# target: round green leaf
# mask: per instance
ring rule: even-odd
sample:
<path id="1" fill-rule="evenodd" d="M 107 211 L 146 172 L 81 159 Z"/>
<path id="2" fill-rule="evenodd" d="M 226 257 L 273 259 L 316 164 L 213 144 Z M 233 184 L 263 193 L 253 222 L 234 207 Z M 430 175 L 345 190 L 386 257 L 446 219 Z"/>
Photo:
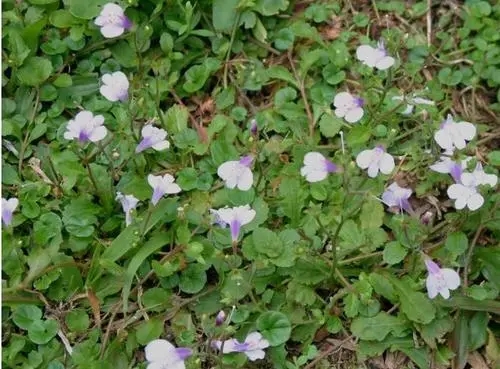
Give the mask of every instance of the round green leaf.
<path id="1" fill-rule="evenodd" d="M 90 320 L 88 315 L 86 311 L 82 309 L 76 309 L 71 311 L 67 314 L 65 318 L 65 322 L 71 332 L 81 332 L 87 330 L 90 325 Z"/>
<path id="2" fill-rule="evenodd" d="M 41 57 L 32 57 L 27 60 L 19 70 L 17 76 L 21 84 L 32 86 L 37 86 L 41 84 L 50 77 L 53 70 L 52 64 L 48 59 Z"/>
<path id="3" fill-rule="evenodd" d="M 91 19 L 95 17 L 99 14 L 101 10 L 101 6 L 109 2 L 108 0 L 88 0 L 84 1 L 80 0 L 69 0 L 69 10 L 72 15 L 78 18 L 85 19 Z"/>
<path id="4" fill-rule="evenodd" d="M 286 315 L 282 313 L 274 311 L 270 311 L 263 314 L 258 318 L 256 323 L 258 331 L 268 340 L 271 346 L 276 346 L 280 345 L 284 343 L 290 338 L 291 330 L 291 325 Z"/>
<path id="5" fill-rule="evenodd" d="M 203 266 L 198 264 L 191 264 L 183 271 L 180 277 L 179 287 L 183 292 L 193 294 L 199 292 L 204 286 L 207 281 L 207 277 Z"/>
<path id="6" fill-rule="evenodd" d="M 13 312 L 13 320 L 16 325 L 20 328 L 27 330 L 34 322 L 40 320 L 42 317 L 42 312 L 37 306 L 31 305 L 21 305 Z"/>
<path id="7" fill-rule="evenodd" d="M 142 345 L 146 345 L 151 341 L 155 339 L 160 338 L 159 337 L 163 331 L 163 322 L 157 319 L 151 319 L 145 322 L 144 322 L 137 328 L 136 333 L 137 342 Z"/>
<path id="8" fill-rule="evenodd" d="M 59 325 L 57 321 L 53 319 L 51 319 L 44 321 L 40 320 L 33 322 L 28 330 L 28 336 L 30 340 L 37 344 L 45 344 L 49 342 L 52 338 L 56 336 L 57 332 L 59 329 Z"/>

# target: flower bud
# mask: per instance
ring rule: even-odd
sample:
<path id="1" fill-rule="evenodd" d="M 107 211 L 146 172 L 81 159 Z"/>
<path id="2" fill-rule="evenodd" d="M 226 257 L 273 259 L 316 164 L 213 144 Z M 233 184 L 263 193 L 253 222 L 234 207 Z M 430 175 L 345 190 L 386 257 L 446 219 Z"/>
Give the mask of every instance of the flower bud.
<path id="1" fill-rule="evenodd" d="M 222 309 L 217 315 L 215 319 L 215 324 L 216 326 L 220 326 L 224 323 L 226 316 L 225 312 Z"/>

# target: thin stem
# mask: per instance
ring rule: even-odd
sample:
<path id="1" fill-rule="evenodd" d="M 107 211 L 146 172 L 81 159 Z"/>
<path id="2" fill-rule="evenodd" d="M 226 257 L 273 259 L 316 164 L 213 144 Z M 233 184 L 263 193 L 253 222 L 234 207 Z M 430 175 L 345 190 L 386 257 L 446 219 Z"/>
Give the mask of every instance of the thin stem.
<path id="1" fill-rule="evenodd" d="M 228 68 L 229 62 L 234 41 L 240 18 L 240 13 L 238 12 L 237 16 L 233 25 L 230 41 L 229 46 L 226 57 L 224 66 L 223 79 L 223 84 L 225 89 L 227 89 Z"/>
<path id="2" fill-rule="evenodd" d="M 309 124 L 308 123 L 309 129 L 309 136 L 312 138 L 314 134 L 314 130 L 315 126 L 314 118 L 309 104 L 305 90 L 304 79 L 300 77 L 295 67 L 292 55 L 292 50 L 290 50 L 287 55 L 291 67 L 295 78 L 297 81 L 298 85 L 301 95 L 302 99 L 304 102 L 306 112 Z"/>
<path id="3" fill-rule="evenodd" d="M 31 117 L 30 116 L 30 121 L 27 126 L 27 131 L 22 143 L 21 144 L 19 152 L 18 167 L 18 173 L 22 178 L 22 167 L 24 158 L 24 154 L 28 144 L 30 135 L 31 134 L 30 129 L 30 128 L 34 121 L 40 101 L 40 93 L 38 87 L 36 90 L 36 97 Z"/>

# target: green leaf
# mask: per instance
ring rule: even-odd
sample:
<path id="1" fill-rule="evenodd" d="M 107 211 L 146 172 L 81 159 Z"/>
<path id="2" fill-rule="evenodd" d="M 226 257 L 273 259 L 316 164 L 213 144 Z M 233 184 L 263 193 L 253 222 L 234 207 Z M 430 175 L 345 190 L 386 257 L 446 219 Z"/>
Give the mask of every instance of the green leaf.
<path id="1" fill-rule="evenodd" d="M 359 317 L 354 319 L 351 324 L 351 331 L 353 335 L 363 340 L 378 341 L 383 341 L 390 332 L 399 332 L 403 331 L 407 328 L 407 324 L 399 318 L 391 316 L 384 312 L 379 312 L 375 317 Z"/>
<path id="2" fill-rule="evenodd" d="M 42 311 L 37 306 L 31 305 L 20 305 L 14 310 L 13 315 L 13 321 L 19 328 L 27 330 L 34 323 L 42 318 Z"/>
<path id="3" fill-rule="evenodd" d="M 78 18 L 83 19 L 91 19 L 95 17 L 99 14 L 101 10 L 101 6 L 109 2 L 106 0 L 88 0 L 84 1 L 78 0 L 69 0 L 69 10 L 72 15 Z"/>
<path id="4" fill-rule="evenodd" d="M 212 4 L 212 19 L 213 25 L 216 31 L 223 32 L 230 32 L 232 29 L 234 24 L 237 19 L 238 11 L 238 5 L 240 2 L 240 0 L 214 0 Z"/>
<path id="5" fill-rule="evenodd" d="M 163 331 L 163 327 L 164 325 L 162 320 L 153 318 L 140 324 L 136 330 L 136 334 L 137 342 L 141 345 L 146 345 L 153 340 L 159 338 Z"/>
<path id="6" fill-rule="evenodd" d="M 159 312 L 163 310 L 169 304 L 169 300 L 172 293 L 162 288 L 154 287 L 146 290 L 143 295 L 142 300 L 144 307 L 149 310 Z"/>
<path id="7" fill-rule="evenodd" d="M 316 294 L 313 288 L 292 281 L 288 284 L 286 292 L 287 299 L 304 305 L 313 305 L 316 300 Z"/>
<path id="8" fill-rule="evenodd" d="M 321 117 L 319 121 L 319 126 L 321 134 L 326 137 L 332 137 L 336 136 L 339 132 L 342 126 L 342 120 L 336 117 L 329 113 L 324 113 Z"/>
<path id="9" fill-rule="evenodd" d="M 413 291 L 409 281 L 405 278 L 400 280 L 392 276 L 390 276 L 392 282 L 400 299 L 401 306 L 400 307 L 402 312 L 412 321 L 422 324 L 428 324 L 434 319 L 436 312 L 434 305 L 430 301 L 427 296 L 420 292 Z"/>
<path id="10" fill-rule="evenodd" d="M 176 134 L 186 129 L 188 124 L 188 112 L 186 107 L 179 105 L 174 105 L 168 109 L 168 110 L 165 114 L 166 129 L 169 134 Z"/>
<path id="11" fill-rule="evenodd" d="M 289 0 L 257 0 L 254 9 L 258 12 L 265 16 L 269 16 L 277 14 L 281 11 L 287 10 L 289 4 Z"/>
<path id="12" fill-rule="evenodd" d="M 44 321 L 40 320 L 36 321 L 32 324 L 30 326 L 28 330 L 28 338 L 36 344 L 42 345 L 48 343 L 51 339 L 55 337 L 59 329 L 59 325 L 57 321 L 53 319 L 49 319 Z"/>
<path id="13" fill-rule="evenodd" d="M 468 246 L 468 239 L 466 235 L 462 232 L 453 232 L 447 236 L 445 243 L 445 249 L 449 252 L 456 257 L 463 254 L 467 250 Z"/>
<path id="14" fill-rule="evenodd" d="M 33 226 L 34 236 L 34 242 L 40 245 L 45 245 L 51 239 L 61 234 L 62 222 L 59 216 L 54 213 L 50 212 L 42 215 L 40 217 L 37 221 L 35 221 Z"/>
<path id="15" fill-rule="evenodd" d="M 39 57 L 32 57 L 27 59 L 21 68 L 17 71 L 17 77 L 21 84 L 31 86 L 38 86 L 40 85 L 49 78 L 53 70 L 52 63 L 47 58 Z"/>
<path id="16" fill-rule="evenodd" d="M 151 255 L 167 244 L 171 240 L 164 234 L 158 234 L 154 236 L 154 237 L 147 241 L 131 259 L 126 271 L 124 286 L 122 292 L 122 296 L 123 310 L 124 312 L 128 311 L 128 299 L 131 289 L 132 284 L 136 273 L 139 268 L 144 261 Z"/>
<path id="17" fill-rule="evenodd" d="M 275 311 L 269 311 L 260 315 L 256 322 L 257 330 L 262 334 L 264 338 L 268 340 L 271 346 L 277 346 L 282 344 L 286 342 L 290 337 L 292 328 L 290 322 L 285 314 Z"/>
<path id="18" fill-rule="evenodd" d="M 73 25 L 76 21 L 76 20 L 73 16 L 69 11 L 64 9 L 62 9 L 51 12 L 49 18 L 49 22 L 54 26 L 58 28 L 68 28 Z"/>
<path id="19" fill-rule="evenodd" d="M 500 151 L 496 150 L 497 151 L 492 151 L 487 155 L 488 161 L 491 165 L 495 166 L 500 167 Z"/>
<path id="20" fill-rule="evenodd" d="M 459 311 L 456 320 L 454 332 L 453 331 L 452 344 L 453 350 L 455 354 L 454 361 L 454 367 L 458 369 L 463 369 L 467 362 L 468 351 L 470 331 L 468 330 L 470 329 L 468 317 L 469 315 L 467 312 Z"/>
<path id="21" fill-rule="evenodd" d="M 397 241 L 392 241 L 387 244 L 384 249 L 383 254 L 383 259 L 387 264 L 392 265 L 397 264 L 404 260 L 409 250 L 404 247 Z"/>
<path id="22" fill-rule="evenodd" d="M 475 312 L 471 317 L 469 321 L 469 351 L 474 351 L 478 349 L 486 344 L 488 324 L 490 319 L 488 314 L 485 312 Z"/>
<path id="23" fill-rule="evenodd" d="M 287 28 L 281 28 L 283 29 L 279 30 L 274 41 L 275 47 L 279 50 L 286 50 L 292 47 L 294 42 L 295 38 L 294 34 L 291 29 Z"/>
<path id="24" fill-rule="evenodd" d="M 28 2 L 34 5 L 46 5 L 54 3 L 59 2 L 59 0 L 28 0 Z"/>
<path id="25" fill-rule="evenodd" d="M 283 251 L 284 247 L 283 243 L 279 237 L 275 233 L 268 229 L 262 228 L 258 228 L 253 231 L 252 236 L 255 249 L 260 253 L 268 256 L 272 258 L 278 257 Z"/>
<path id="26" fill-rule="evenodd" d="M 197 293 L 202 290 L 205 285 L 207 281 L 207 277 L 204 266 L 200 264 L 191 264 L 181 273 L 179 283 L 179 287 L 183 292 L 193 294 Z"/>
<path id="27" fill-rule="evenodd" d="M 362 229 L 369 229 L 378 228 L 382 226 L 383 222 L 384 212 L 384 208 L 382 204 L 376 199 L 370 197 L 363 203 L 360 216 L 360 224 Z"/>
<path id="28" fill-rule="evenodd" d="M 66 325 L 70 331 L 75 332 L 83 332 L 88 329 L 90 325 L 90 321 L 89 317 L 87 313 L 84 309 L 76 309 L 69 311 L 65 317 L 65 321 Z"/>

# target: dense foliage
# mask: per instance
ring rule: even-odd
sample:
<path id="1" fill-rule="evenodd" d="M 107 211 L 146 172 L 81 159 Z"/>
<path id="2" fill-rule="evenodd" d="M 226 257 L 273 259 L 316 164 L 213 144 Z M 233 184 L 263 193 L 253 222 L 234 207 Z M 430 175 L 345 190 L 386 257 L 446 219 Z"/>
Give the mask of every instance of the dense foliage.
<path id="1" fill-rule="evenodd" d="M 498 191 L 500 128 L 500 3 L 477 0 L 438 2 L 423 1 L 151 0 L 106 1 L 102 0 L 3 0 L 2 109 L 2 323 L 2 365 L 6 368 L 193 368 L 352 368 L 384 353 L 402 352 L 406 367 L 464 368 L 472 352 L 491 367 L 500 364 L 499 330 L 500 301 L 500 195 Z M 346 350 L 342 364 L 334 359 Z"/>

